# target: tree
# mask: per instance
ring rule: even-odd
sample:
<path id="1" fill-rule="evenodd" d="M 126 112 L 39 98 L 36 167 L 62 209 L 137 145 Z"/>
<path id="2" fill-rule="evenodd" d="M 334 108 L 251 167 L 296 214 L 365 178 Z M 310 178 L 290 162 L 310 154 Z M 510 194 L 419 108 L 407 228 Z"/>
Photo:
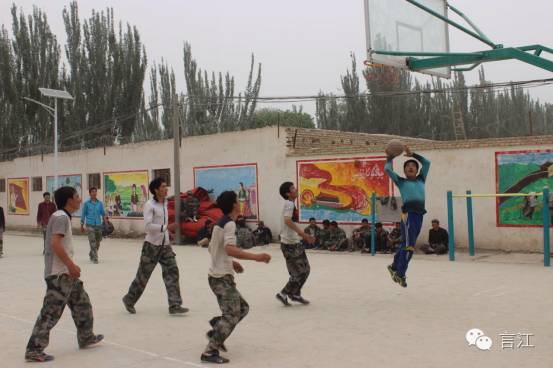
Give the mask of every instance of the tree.
<path id="1" fill-rule="evenodd" d="M 293 106 L 291 110 L 280 110 L 278 109 L 266 108 L 255 111 L 250 124 L 242 128 L 244 129 L 261 128 L 261 127 L 279 125 L 284 126 L 304 128 L 314 129 L 315 126 L 312 115 L 306 113 L 300 108 Z"/>

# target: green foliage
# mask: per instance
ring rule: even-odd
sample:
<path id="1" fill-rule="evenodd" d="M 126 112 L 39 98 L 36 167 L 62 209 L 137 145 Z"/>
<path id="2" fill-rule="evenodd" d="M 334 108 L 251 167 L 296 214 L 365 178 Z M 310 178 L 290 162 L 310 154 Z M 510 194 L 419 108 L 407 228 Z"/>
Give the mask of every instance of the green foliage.
<path id="1" fill-rule="evenodd" d="M 319 128 L 326 129 L 385 134 L 390 134 L 439 140 L 452 140 L 457 138 L 454 130 L 453 115 L 456 111 L 462 113 L 467 139 L 479 138 L 553 134 L 553 105 L 533 100 L 520 86 L 502 90 L 494 90 L 485 79 L 484 69 L 480 68 L 478 88 L 468 90 L 463 73 L 455 73 L 450 82 L 436 77 L 424 83 L 414 78 L 410 72 L 389 67 L 377 67 L 365 68 L 362 73 L 365 80 L 366 91 L 362 91 L 355 56 L 351 54 L 351 66 L 341 78 L 342 89 L 346 98 L 338 101 L 333 94 L 319 93 L 316 105 L 317 124 Z M 421 93 L 428 90 L 441 91 L 434 93 Z"/>
<path id="2" fill-rule="evenodd" d="M 104 185 L 106 193 L 113 193 L 117 191 L 117 188 L 115 182 L 107 175 L 105 175 L 104 178 Z"/>
<path id="3" fill-rule="evenodd" d="M 269 108 L 266 108 L 255 111 L 254 115 L 249 125 L 242 128 L 243 129 L 259 128 L 267 126 L 272 126 L 277 125 L 294 127 L 307 128 L 313 129 L 315 126 L 312 115 L 303 112 L 301 108 L 298 109 L 296 106 L 292 106 L 292 110 L 281 110 Z"/>

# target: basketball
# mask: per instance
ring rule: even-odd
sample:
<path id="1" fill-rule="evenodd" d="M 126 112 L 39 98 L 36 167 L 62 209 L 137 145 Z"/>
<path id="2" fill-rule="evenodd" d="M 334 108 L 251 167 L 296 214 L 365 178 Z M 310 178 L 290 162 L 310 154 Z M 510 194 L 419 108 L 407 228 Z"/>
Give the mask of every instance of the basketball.
<path id="1" fill-rule="evenodd" d="M 399 156 L 404 151 L 405 147 L 404 143 L 401 141 L 397 139 L 393 139 L 387 144 L 386 149 L 387 156 L 388 155 L 394 157 Z"/>

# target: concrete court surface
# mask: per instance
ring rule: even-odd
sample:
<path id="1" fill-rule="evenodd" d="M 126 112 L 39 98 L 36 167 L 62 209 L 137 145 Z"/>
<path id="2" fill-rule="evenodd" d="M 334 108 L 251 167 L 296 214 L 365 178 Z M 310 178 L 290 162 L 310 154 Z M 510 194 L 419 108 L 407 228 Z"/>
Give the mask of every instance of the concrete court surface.
<path id="1" fill-rule="evenodd" d="M 443 367 L 553 367 L 553 304 L 552 300 L 553 270 L 540 264 L 542 255 L 485 255 L 471 260 L 461 253 L 456 263 L 449 262 L 446 257 L 415 255 L 408 273 L 409 288 L 403 289 L 392 282 L 386 269 L 391 260 L 391 255 L 334 254 L 310 251 L 311 275 L 304 289 L 304 296 L 313 302 L 308 306 L 283 307 L 274 297 L 288 278 L 284 260 L 278 246 L 270 245 L 253 251 L 268 251 L 274 258 L 269 265 L 244 260 L 245 273 L 237 277 L 238 288 L 250 305 L 250 312 L 227 341 L 229 366 L 242 367 L 402 367 L 418 368 Z M 52 332 L 47 352 L 55 356 L 56 360 L 43 366 L 64 368 L 113 367 L 153 368 L 203 367 L 198 358 L 206 344 L 207 321 L 220 312 L 207 283 L 208 252 L 196 247 L 174 247 L 180 268 L 181 290 L 189 314 L 179 317 L 168 315 L 166 296 L 159 267 L 155 270 L 145 293 L 137 305 L 137 315 L 130 315 L 123 308 L 121 300 L 135 274 L 141 245 L 141 240 L 105 239 L 100 250 L 100 265 L 88 262 L 87 238 L 79 235 L 76 239 L 76 260 L 82 270 L 82 279 L 93 304 L 95 320 L 95 332 L 105 334 L 105 342 L 91 349 L 78 350 L 74 326 L 68 308 Z M 0 368 L 28 367 L 23 358 L 25 346 L 40 308 L 44 294 L 42 246 L 40 237 L 9 233 L 4 236 L 5 257 L 0 262 Z M 479 328 L 494 341 L 490 351 L 482 351 L 464 341 L 466 332 L 473 328 Z M 514 348 L 502 348 L 502 333 L 532 335 L 524 344 L 535 347 L 517 347 L 523 340 L 517 336 Z"/>

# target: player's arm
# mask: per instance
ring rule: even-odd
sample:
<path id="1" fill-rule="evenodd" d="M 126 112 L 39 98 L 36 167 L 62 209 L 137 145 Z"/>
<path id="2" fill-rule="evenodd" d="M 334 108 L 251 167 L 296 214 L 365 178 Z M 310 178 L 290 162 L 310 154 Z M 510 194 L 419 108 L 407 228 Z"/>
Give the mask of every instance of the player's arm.
<path id="1" fill-rule="evenodd" d="M 412 153 L 412 157 L 418 160 L 422 165 L 422 166 L 420 174 L 423 178 L 425 181 L 428 174 L 431 162 L 424 157 L 416 153 Z"/>
<path id="2" fill-rule="evenodd" d="M 243 260 L 250 260 L 260 262 L 269 263 L 271 257 L 269 254 L 263 253 L 258 254 L 245 251 L 239 248 L 235 245 L 227 244 L 225 248 L 226 253 L 231 257 Z M 234 260 L 233 263 L 234 266 Z"/>
<path id="3" fill-rule="evenodd" d="M 392 181 L 397 185 L 399 185 L 399 177 L 392 168 L 393 157 L 388 156 L 386 163 L 384 167 L 385 171 Z"/>
<path id="4" fill-rule="evenodd" d="M 65 250 L 63 246 L 62 241 L 64 235 L 60 234 L 52 234 L 52 249 L 55 255 L 61 260 L 64 265 L 68 268 L 70 276 L 74 278 L 80 278 L 80 268 L 74 263 Z"/>
<path id="5" fill-rule="evenodd" d="M 145 231 L 150 234 L 162 233 L 166 231 L 167 229 L 167 225 L 154 224 L 153 222 L 154 218 L 154 210 L 153 206 L 149 203 L 146 203 L 144 210 L 144 221 Z"/>
<path id="6" fill-rule="evenodd" d="M 245 251 L 241 249 L 236 246 L 237 242 L 236 235 L 236 224 L 233 222 L 229 222 L 224 226 L 223 230 L 224 234 L 223 234 L 226 253 L 231 257 L 244 260 L 251 260 L 259 262 L 263 262 L 268 263 L 271 259 L 270 255 L 265 253 L 257 254 Z M 236 271 L 236 266 L 233 264 Z"/>
<path id="7" fill-rule="evenodd" d="M 306 241 L 310 243 L 313 243 L 315 239 L 314 238 L 314 237 L 306 233 L 293 222 L 291 217 L 284 216 L 284 222 L 286 226 L 287 226 L 295 232 Z"/>

